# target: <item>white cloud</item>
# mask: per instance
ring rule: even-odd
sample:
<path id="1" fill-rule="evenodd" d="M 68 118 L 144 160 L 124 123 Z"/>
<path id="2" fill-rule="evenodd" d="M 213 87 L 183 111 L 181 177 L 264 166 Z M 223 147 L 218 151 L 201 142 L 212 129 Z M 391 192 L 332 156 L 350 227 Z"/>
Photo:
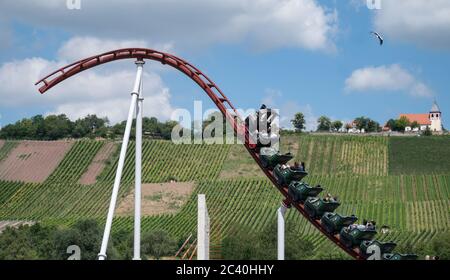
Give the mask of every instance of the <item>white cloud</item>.
<path id="1" fill-rule="evenodd" d="M 0 50 L 8 48 L 12 46 L 13 42 L 13 33 L 11 30 L 10 26 L 7 26 L 9 25 L 5 23 L 3 19 L 0 19 L 0 39 L 1 37 L 0 44 Z"/>
<path id="2" fill-rule="evenodd" d="M 282 96 L 282 95 L 281 91 L 269 88 L 265 90 L 265 95 L 262 100 L 262 104 L 264 104 L 267 106 L 272 107 L 276 106 L 277 103 L 278 105 L 278 100 L 280 100 Z"/>
<path id="3" fill-rule="evenodd" d="M 445 49 L 450 49 L 450 1 L 446 0 L 434 0 L 430 1 L 418 0 L 383 0 L 382 5 L 382 9 L 377 11 L 374 18 L 375 29 L 387 36 L 389 40 L 397 40 L 412 43 L 420 46 Z"/>
<path id="4" fill-rule="evenodd" d="M 398 64 L 394 64 L 389 66 L 368 67 L 355 70 L 345 82 L 345 88 L 347 92 L 387 91 L 392 92 L 405 92 L 413 96 L 424 97 L 428 97 L 433 95 L 432 91 L 423 83 L 419 81 L 408 71 L 404 69 Z"/>
<path id="5" fill-rule="evenodd" d="M 203 46 L 220 43 L 237 43 L 244 42 L 255 48 L 263 50 L 284 47 L 295 47 L 313 50 L 334 51 L 333 37 L 337 29 L 337 12 L 326 8 L 314 0 L 239 0 L 217 1 L 206 0 L 172 1 L 163 0 L 141 1 L 134 0 L 130 1 L 112 0 L 82 1 L 82 10 L 68 10 L 64 1 L 16 0 L 16 1 L 0 1 L 0 15 L 5 18 L 28 22 L 36 26 L 47 26 L 58 27 L 81 36 L 96 36 L 104 38 L 136 39 L 157 42 L 170 42 L 184 48 Z"/>
<path id="6" fill-rule="evenodd" d="M 64 43 L 62 47 L 58 51 L 58 56 L 60 60 L 71 61 L 75 61 L 112 50 L 132 47 L 151 48 L 165 52 L 173 52 L 173 45 L 169 43 L 161 44 L 151 44 L 144 40 L 122 40 L 100 39 L 96 37 L 85 36 L 81 37 L 74 37 Z"/>
<path id="7" fill-rule="evenodd" d="M 34 83 L 40 78 L 59 67 L 67 64 L 66 59 L 72 59 L 82 57 L 90 50 L 85 46 L 90 46 L 91 50 L 97 52 L 97 38 L 75 38 L 66 43 L 59 51 L 60 61 L 51 61 L 41 58 L 32 58 L 4 63 L 0 68 L 0 93 L 1 107 L 24 109 L 28 107 L 41 107 L 53 108 L 47 113 L 63 113 L 74 119 L 94 113 L 100 116 L 106 116 L 114 123 L 126 119 L 130 96 L 135 77 L 135 67 L 132 63 L 123 64 L 121 68 L 105 66 L 101 69 L 91 69 L 68 79 L 61 84 L 56 86 L 50 91 L 43 95 L 39 94 Z M 148 72 L 149 67 L 144 74 L 144 115 L 157 117 L 161 119 L 169 119 L 173 109 L 170 103 L 170 91 L 164 84 L 159 75 L 153 72 Z M 108 47 L 119 46 L 128 42 L 108 41 Z"/>

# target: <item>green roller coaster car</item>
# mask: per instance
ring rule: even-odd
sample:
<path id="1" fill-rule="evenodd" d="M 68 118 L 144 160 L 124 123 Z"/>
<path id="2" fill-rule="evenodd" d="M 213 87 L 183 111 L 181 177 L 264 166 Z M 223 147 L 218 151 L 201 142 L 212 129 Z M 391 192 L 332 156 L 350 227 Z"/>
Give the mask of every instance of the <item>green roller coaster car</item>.
<path id="1" fill-rule="evenodd" d="M 360 248 L 362 255 L 366 257 L 366 258 L 370 256 L 372 253 L 370 249 L 371 246 L 377 246 L 380 250 L 380 254 L 382 255 L 392 253 L 396 246 L 396 243 L 392 242 L 381 242 L 377 240 L 372 240 L 374 241 L 363 241 L 360 246 Z"/>
<path id="2" fill-rule="evenodd" d="M 321 198 L 311 197 L 310 197 L 306 199 L 304 206 L 305 210 L 310 217 L 315 219 L 319 219 L 327 212 L 332 212 L 337 209 L 340 205 L 340 203 L 336 201 L 326 201 Z"/>
<path id="3" fill-rule="evenodd" d="M 278 164 L 274 169 L 274 175 L 279 185 L 288 185 L 293 181 L 301 181 L 304 177 L 308 175 L 309 174 L 305 171 L 297 170 L 290 168 L 292 167 L 282 168 L 282 165 Z"/>
<path id="4" fill-rule="evenodd" d="M 276 149 L 272 148 L 261 148 L 261 152 L 260 150 L 261 156 L 261 161 L 264 168 L 266 168 L 273 169 L 276 165 L 281 164 L 285 164 L 293 158 L 293 154 L 289 153 L 283 155 L 279 153 Z"/>
<path id="5" fill-rule="evenodd" d="M 340 239 L 343 244 L 347 247 L 349 248 L 356 247 L 360 246 L 363 241 L 371 241 L 373 238 L 377 233 L 377 231 L 373 229 L 369 229 L 365 228 L 364 229 L 358 228 L 351 229 L 351 230 L 347 227 L 348 228 L 343 228 L 340 232 Z"/>
<path id="6" fill-rule="evenodd" d="M 292 181 L 289 185 L 288 191 L 290 196 L 294 202 L 303 202 L 309 197 L 315 197 L 324 190 L 320 186 L 312 187 L 308 185 L 308 184 L 304 182 Z"/>
<path id="7" fill-rule="evenodd" d="M 347 227 L 352 224 L 356 222 L 359 218 L 354 215 L 350 216 L 343 216 L 337 213 L 326 212 L 323 216 L 322 215 L 321 222 L 325 230 L 329 233 L 334 235 L 340 232 L 342 228 Z"/>
<path id="8" fill-rule="evenodd" d="M 382 259 L 385 260 L 417 260 L 418 258 L 418 256 L 414 254 L 403 254 L 395 253 L 392 253 L 388 254 L 383 254 Z"/>

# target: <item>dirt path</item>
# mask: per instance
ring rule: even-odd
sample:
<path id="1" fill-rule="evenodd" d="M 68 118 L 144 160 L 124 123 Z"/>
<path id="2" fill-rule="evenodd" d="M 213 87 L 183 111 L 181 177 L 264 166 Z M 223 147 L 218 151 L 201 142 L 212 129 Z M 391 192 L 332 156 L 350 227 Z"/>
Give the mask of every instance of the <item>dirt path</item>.
<path id="1" fill-rule="evenodd" d="M 0 163 L 0 180 L 31 182 L 43 182 L 52 173 L 62 160 L 71 147 L 74 142 L 62 141 L 23 141 L 9 153 L 8 157 Z"/>
<path id="2" fill-rule="evenodd" d="M 190 182 L 174 182 L 170 183 L 142 184 L 142 215 L 147 216 L 162 214 L 174 213 L 181 209 L 181 208 L 189 198 L 194 188 L 194 183 Z M 121 216 L 131 216 L 134 212 L 134 190 L 121 201 L 117 210 L 117 214 Z"/>
<path id="3" fill-rule="evenodd" d="M 5 229 L 10 227 L 15 228 L 17 228 L 22 225 L 28 225 L 30 226 L 34 224 L 36 222 L 26 221 L 0 221 L 0 233 L 2 233 Z"/>
<path id="4" fill-rule="evenodd" d="M 80 184 L 86 185 L 90 185 L 95 183 L 97 178 L 103 170 L 105 166 L 107 161 L 117 148 L 115 144 L 111 142 L 107 142 L 103 146 L 98 152 L 91 163 L 86 171 L 82 176 L 79 181 Z"/>

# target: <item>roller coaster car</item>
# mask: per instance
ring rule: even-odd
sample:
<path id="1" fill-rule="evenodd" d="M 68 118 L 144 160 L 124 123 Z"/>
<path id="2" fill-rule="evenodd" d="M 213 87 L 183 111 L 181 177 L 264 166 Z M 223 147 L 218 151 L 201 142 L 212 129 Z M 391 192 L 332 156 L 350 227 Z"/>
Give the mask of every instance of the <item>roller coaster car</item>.
<path id="1" fill-rule="evenodd" d="M 279 185 L 288 185 L 293 181 L 300 181 L 309 174 L 305 171 L 303 171 L 292 169 L 291 167 L 283 168 L 282 169 L 282 165 L 279 164 L 275 166 L 274 171 L 274 175 Z"/>
<path id="2" fill-rule="evenodd" d="M 372 229 L 366 229 L 368 228 L 363 229 L 355 228 L 351 230 L 350 231 L 347 226 L 347 228 L 343 228 L 340 232 L 340 238 L 341 242 L 347 247 L 350 248 L 360 246 L 363 241 L 371 241 L 373 238 L 377 233 L 377 231 Z"/>
<path id="3" fill-rule="evenodd" d="M 334 235 L 335 234 L 339 233 L 342 229 L 342 228 L 347 227 L 356 222 L 358 219 L 355 215 L 349 216 L 343 216 L 337 213 L 326 212 L 323 216 L 322 215 L 321 222 L 325 230 L 329 233 Z"/>
<path id="4" fill-rule="evenodd" d="M 418 256 L 414 254 L 404 254 L 394 253 L 390 253 L 388 254 L 383 254 L 382 257 L 383 260 L 417 260 Z"/>
<path id="5" fill-rule="evenodd" d="M 264 168 L 272 169 L 278 164 L 285 164 L 293 158 L 293 154 L 289 153 L 283 155 L 278 152 L 277 149 L 271 148 L 262 148 L 260 151 L 260 156 L 262 164 Z"/>
<path id="6" fill-rule="evenodd" d="M 321 198 L 311 197 L 310 197 L 306 199 L 304 206 L 305 210 L 310 217 L 315 219 L 319 219 L 327 212 L 332 212 L 337 209 L 340 205 L 340 203 L 335 201 L 326 201 Z"/>
<path id="7" fill-rule="evenodd" d="M 392 252 L 396 246 L 396 243 L 392 242 L 381 242 L 377 240 L 372 240 L 374 241 L 363 241 L 360 246 L 360 248 L 361 254 L 367 258 L 368 257 L 373 253 L 369 252 L 368 251 L 369 247 L 372 246 L 376 246 L 381 249 L 380 250 L 380 254 L 382 255 L 392 253 Z"/>
<path id="8" fill-rule="evenodd" d="M 288 191 L 288 192 L 290 196 L 294 202 L 303 202 L 309 197 L 315 197 L 324 190 L 320 186 L 314 187 L 309 186 L 308 184 L 304 182 L 293 181 L 289 184 Z"/>

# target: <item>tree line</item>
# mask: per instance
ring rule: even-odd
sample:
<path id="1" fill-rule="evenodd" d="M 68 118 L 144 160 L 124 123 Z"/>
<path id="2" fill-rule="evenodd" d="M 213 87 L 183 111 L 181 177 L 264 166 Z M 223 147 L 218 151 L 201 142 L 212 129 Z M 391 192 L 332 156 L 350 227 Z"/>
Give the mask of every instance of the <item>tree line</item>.
<path id="1" fill-rule="evenodd" d="M 25 225 L 18 228 L 8 228 L 0 234 L 0 260 L 66 260 L 74 254 L 68 252 L 68 247 L 72 245 L 78 246 L 81 260 L 97 260 L 102 238 L 103 230 L 96 220 L 86 219 L 88 220 L 80 220 L 70 227 L 66 227 L 50 225 L 35 224 L 31 226 Z M 143 234 L 141 241 L 141 253 L 143 259 L 160 259 L 164 257 L 173 257 L 177 249 L 182 245 L 183 239 L 177 240 L 165 231 L 159 230 L 155 230 Z M 125 260 L 130 260 L 133 256 L 133 236 L 131 232 L 127 231 L 119 231 L 112 234 L 108 249 L 108 259 Z"/>
<path id="2" fill-rule="evenodd" d="M 123 135 L 127 121 L 120 122 L 114 125 L 110 125 L 108 118 L 100 118 L 95 115 L 91 115 L 72 121 L 64 114 L 58 115 L 50 115 L 45 117 L 41 115 L 37 115 L 30 118 L 25 118 L 16 122 L 17 123 L 7 125 L 1 128 L 0 133 L 0 139 L 31 140 L 55 140 L 69 138 L 107 138 L 114 139 Z M 166 139 L 170 139 L 172 130 L 178 123 L 174 121 L 161 122 L 156 118 L 143 117 L 143 132 L 145 137 Z M 134 122 L 130 137 L 134 138 L 135 134 Z"/>
<path id="3" fill-rule="evenodd" d="M 347 131 L 354 127 L 355 128 L 361 131 L 363 130 L 368 133 L 373 132 L 381 132 L 382 129 L 379 123 L 369 118 L 363 116 L 359 117 L 354 120 L 353 124 L 344 124 L 341 120 L 336 120 L 332 121 L 330 117 L 324 116 L 318 117 L 316 132 L 339 132 L 344 127 Z M 303 113 L 297 112 L 291 122 L 297 132 L 300 132 L 306 129 L 306 123 L 305 118 Z"/>

